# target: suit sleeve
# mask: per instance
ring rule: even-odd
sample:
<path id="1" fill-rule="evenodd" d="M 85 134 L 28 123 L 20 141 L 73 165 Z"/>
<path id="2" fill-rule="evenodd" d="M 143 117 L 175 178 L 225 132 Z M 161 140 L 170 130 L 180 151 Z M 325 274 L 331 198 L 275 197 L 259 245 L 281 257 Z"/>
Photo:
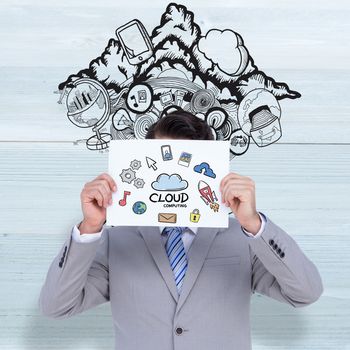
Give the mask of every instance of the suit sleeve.
<path id="1" fill-rule="evenodd" d="M 101 231 L 95 233 L 81 234 L 80 230 L 79 230 L 77 225 L 74 225 L 72 232 L 72 239 L 78 242 L 91 242 L 97 240 L 101 237 L 105 225 L 104 224 L 101 230 Z"/>
<path id="2" fill-rule="evenodd" d="M 291 236 L 265 216 L 266 220 L 264 231 L 261 236 L 255 239 L 251 239 L 247 238 L 249 246 L 252 268 L 252 278 L 251 285 L 253 293 L 257 292 L 282 302 L 290 304 L 294 307 L 300 307 L 308 305 L 314 302 L 320 297 L 323 292 L 323 284 L 319 273 L 316 267 L 307 257 Z"/>
<path id="3" fill-rule="evenodd" d="M 46 278 L 39 297 L 39 309 L 43 315 L 54 318 L 65 318 L 81 312 L 102 303 L 109 301 L 109 278 L 108 255 L 108 229 L 104 228 L 100 239 L 89 242 L 79 242 L 74 240 L 71 233 L 58 254 L 50 265 Z"/>
<path id="4" fill-rule="evenodd" d="M 258 212 L 259 215 L 261 220 L 261 225 L 259 231 L 255 234 L 252 233 L 246 230 L 241 226 L 243 232 L 248 236 L 252 238 L 256 238 L 260 237 L 262 233 L 264 230 L 266 222 L 266 219 L 263 213 Z"/>

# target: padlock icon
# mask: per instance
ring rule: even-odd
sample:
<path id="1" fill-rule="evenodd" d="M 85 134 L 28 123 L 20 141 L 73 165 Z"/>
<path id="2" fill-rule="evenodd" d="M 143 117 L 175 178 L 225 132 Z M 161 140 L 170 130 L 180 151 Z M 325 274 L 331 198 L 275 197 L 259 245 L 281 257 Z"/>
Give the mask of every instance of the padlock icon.
<path id="1" fill-rule="evenodd" d="M 201 215 L 200 214 L 198 209 L 194 209 L 190 214 L 190 221 L 196 223 L 198 223 Z"/>

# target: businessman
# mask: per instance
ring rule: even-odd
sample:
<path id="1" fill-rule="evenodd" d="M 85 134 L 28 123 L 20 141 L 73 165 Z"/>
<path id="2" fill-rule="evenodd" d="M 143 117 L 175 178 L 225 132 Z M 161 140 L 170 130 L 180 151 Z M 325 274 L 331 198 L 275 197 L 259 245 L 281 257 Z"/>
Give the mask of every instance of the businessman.
<path id="1" fill-rule="evenodd" d="M 56 318 L 68 317 L 105 302 L 110 302 L 115 333 L 115 349 L 128 350 L 142 349 L 147 350 L 251 350 L 250 319 L 250 300 L 252 293 L 259 293 L 295 307 L 303 307 L 316 301 L 324 291 L 318 269 L 305 255 L 294 239 L 268 217 L 256 209 L 255 184 L 251 178 L 231 172 L 221 180 L 220 187 L 223 204 L 231 208 L 235 218 L 229 218 L 229 228 L 141 227 L 106 227 L 106 208 L 112 204 L 112 192 L 117 191 L 117 185 L 109 175 L 104 173 L 85 185 L 81 192 L 83 220 L 74 227 L 50 267 L 39 298 L 39 306 L 44 315 Z M 178 110 L 162 118 L 148 130 L 147 138 L 184 139 L 213 139 L 211 129 L 205 122 L 189 113 Z"/>

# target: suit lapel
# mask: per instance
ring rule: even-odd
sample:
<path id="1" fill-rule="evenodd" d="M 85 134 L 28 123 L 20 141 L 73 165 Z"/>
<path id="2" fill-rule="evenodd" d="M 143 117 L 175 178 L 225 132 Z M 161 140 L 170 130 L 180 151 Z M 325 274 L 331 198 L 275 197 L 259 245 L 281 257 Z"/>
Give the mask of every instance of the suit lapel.
<path id="1" fill-rule="evenodd" d="M 196 235 L 187 254 L 188 263 L 188 267 L 185 275 L 181 292 L 179 297 L 174 277 L 166 251 L 160 236 L 159 227 L 155 226 L 140 226 L 138 228 L 168 288 L 174 299 L 177 303 L 176 313 L 178 313 L 188 296 L 198 276 L 211 245 L 219 230 L 218 228 L 209 228 L 199 227 Z"/>
<path id="2" fill-rule="evenodd" d="M 190 292 L 195 282 L 202 267 L 211 245 L 219 230 L 218 228 L 209 228 L 199 227 L 196 236 L 193 241 L 187 255 L 188 262 L 188 266 L 183 282 L 182 288 L 177 305 L 176 312 L 177 314 L 184 303 Z"/>
<path id="3" fill-rule="evenodd" d="M 176 286 L 173 272 L 170 266 L 169 260 L 162 242 L 160 234 L 159 227 L 155 226 L 138 226 L 139 231 L 144 239 L 147 246 L 167 286 L 175 301 L 178 302 L 178 292 Z"/>

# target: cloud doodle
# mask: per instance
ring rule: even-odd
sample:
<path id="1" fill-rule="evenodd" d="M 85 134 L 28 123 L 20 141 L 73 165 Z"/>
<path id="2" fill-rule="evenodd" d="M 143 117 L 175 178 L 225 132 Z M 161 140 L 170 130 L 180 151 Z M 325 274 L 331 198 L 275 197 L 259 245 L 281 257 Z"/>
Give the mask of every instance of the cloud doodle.
<path id="1" fill-rule="evenodd" d="M 216 175 L 207 162 L 203 162 L 199 164 L 195 166 L 194 166 L 193 170 L 198 173 L 202 173 L 204 175 L 212 178 L 216 178 Z"/>
<path id="2" fill-rule="evenodd" d="M 258 68 L 240 34 L 231 29 L 211 29 L 205 34 L 195 20 L 195 14 L 182 5 L 170 3 L 161 17 L 160 23 L 149 34 L 140 20 L 132 20 L 116 28 L 116 37 L 109 39 L 107 46 L 100 56 L 91 60 L 88 67 L 68 76 L 66 80 L 59 84 L 60 103 L 66 102 L 68 118 L 78 127 L 90 127 L 95 134 L 86 143 L 88 150 L 107 150 L 110 139 L 144 138 L 150 126 L 172 109 L 181 109 L 191 112 L 209 124 L 216 140 L 229 140 L 231 144 L 231 158 L 242 155 L 247 151 L 250 141 L 261 147 L 267 146 L 275 142 L 282 136 L 280 99 L 298 99 L 301 95 L 296 91 L 291 90 L 286 83 L 277 81 Z"/>
<path id="3" fill-rule="evenodd" d="M 156 181 L 152 182 L 151 187 L 156 190 L 159 191 L 180 191 L 185 189 L 189 186 L 187 181 L 182 179 L 180 175 L 176 174 L 169 175 L 165 173 L 161 173 L 157 178 Z"/>
<path id="4" fill-rule="evenodd" d="M 243 40 L 239 34 L 234 32 L 231 30 L 224 30 L 224 31 L 213 29 L 208 32 L 205 37 L 201 38 L 198 43 L 198 48 L 205 56 L 208 59 L 218 66 L 219 69 L 229 75 L 233 76 L 242 74 L 248 63 L 249 54 L 243 43 Z M 218 50 L 218 43 L 220 43 L 220 50 Z"/>

